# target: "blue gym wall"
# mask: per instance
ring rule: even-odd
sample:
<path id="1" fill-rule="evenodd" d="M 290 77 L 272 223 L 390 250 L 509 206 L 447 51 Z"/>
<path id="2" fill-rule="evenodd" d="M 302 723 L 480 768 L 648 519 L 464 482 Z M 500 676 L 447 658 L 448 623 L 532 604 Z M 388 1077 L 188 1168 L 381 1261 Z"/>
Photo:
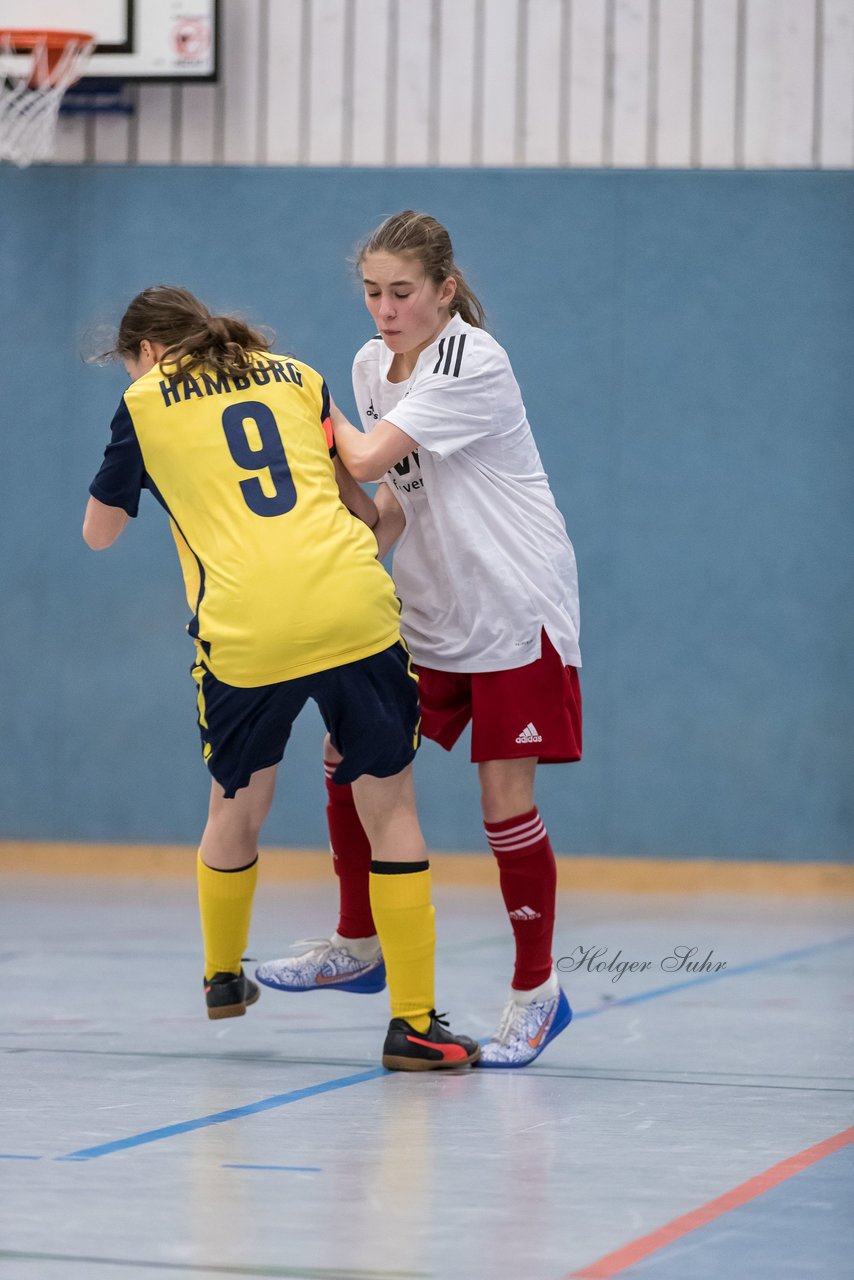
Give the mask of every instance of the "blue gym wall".
<path id="1" fill-rule="evenodd" d="M 809 859 L 842 858 L 852 850 L 854 612 L 851 585 L 854 365 L 854 173 L 632 172 L 114 168 L 99 166 L 0 171 L 0 298 L 2 302 L 2 747 L 0 837 L 193 842 L 203 824 L 208 779 L 198 757 L 186 616 L 175 552 L 162 513 L 151 500 L 114 549 L 96 556 L 79 538 L 83 507 L 125 379 L 122 369 L 86 367 L 80 356 L 98 322 L 116 320 L 135 291 L 160 281 L 185 284 L 216 308 L 235 309 L 276 328 L 279 343 L 323 370 L 338 401 L 352 410 L 348 361 L 371 327 L 346 261 L 356 242 L 383 215 L 405 206 L 427 209 L 450 225 L 460 261 L 487 306 L 493 331 L 511 355 L 548 472 L 578 553 L 582 590 L 586 749 L 581 765 L 540 771 L 539 800 L 556 848 L 563 852 Z M 416 766 L 425 830 L 433 848 L 482 849 L 475 778 L 462 744 L 450 758 L 428 743 Z M 320 717 L 309 709 L 291 740 L 266 838 L 268 844 L 324 845 Z"/>

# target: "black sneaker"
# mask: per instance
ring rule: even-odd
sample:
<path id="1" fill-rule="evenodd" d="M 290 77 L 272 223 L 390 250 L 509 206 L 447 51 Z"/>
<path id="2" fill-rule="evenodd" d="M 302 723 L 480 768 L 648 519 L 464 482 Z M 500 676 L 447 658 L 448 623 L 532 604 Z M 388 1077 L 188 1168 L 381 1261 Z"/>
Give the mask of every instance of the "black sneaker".
<path id="1" fill-rule="evenodd" d="M 239 975 L 229 972 L 218 972 L 209 980 L 204 981 L 208 1018 L 215 1019 L 243 1016 L 247 1006 L 257 1001 L 260 995 L 259 987 L 244 975 L 242 967 Z"/>
<path id="2" fill-rule="evenodd" d="M 458 1067 L 476 1062 L 480 1054 L 480 1046 L 470 1038 L 453 1034 L 444 1015 L 437 1015 L 436 1010 L 430 1010 L 431 1022 L 427 1032 L 419 1032 L 403 1018 L 393 1018 L 390 1022 L 383 1049 L 382 1064 L 388 1070 L 419 1071 Z"/>

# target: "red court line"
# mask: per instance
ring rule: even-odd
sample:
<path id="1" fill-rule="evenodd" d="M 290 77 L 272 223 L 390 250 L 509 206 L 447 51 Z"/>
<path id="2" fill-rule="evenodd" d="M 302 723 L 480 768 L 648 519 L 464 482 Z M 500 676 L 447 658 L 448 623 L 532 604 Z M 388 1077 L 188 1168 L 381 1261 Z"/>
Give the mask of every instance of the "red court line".
<path id="1" fill-rule="evenodd" d="M 562 1280 L 608 1280 L 674 1241 L 768 1191 L 821 1159 L 854 1142 L 854 1126 L 786 1159 L 713 1200 L 607 1255 L 565 1276 Z"/>

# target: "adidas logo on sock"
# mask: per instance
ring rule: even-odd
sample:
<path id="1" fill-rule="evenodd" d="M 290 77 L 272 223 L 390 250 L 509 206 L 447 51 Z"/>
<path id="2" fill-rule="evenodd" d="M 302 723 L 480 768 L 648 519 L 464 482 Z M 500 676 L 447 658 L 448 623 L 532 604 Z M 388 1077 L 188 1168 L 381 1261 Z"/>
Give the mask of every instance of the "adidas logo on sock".
<path id="1" fill-rule="evenodd" d="M 527 743 L 542 742 L 542 736 L 537 731 L 533 723 L 529 722 L 528 724 L 516 738 L 515 741 L 521 744 Z"/>
<path id="2" fill-rule="evenodd" d="M 530 921 L 541 918 L 541 913 L 535 911 L 528 906 L 524 906 L 510 912 L 509 917 L 511 920 Z"/>

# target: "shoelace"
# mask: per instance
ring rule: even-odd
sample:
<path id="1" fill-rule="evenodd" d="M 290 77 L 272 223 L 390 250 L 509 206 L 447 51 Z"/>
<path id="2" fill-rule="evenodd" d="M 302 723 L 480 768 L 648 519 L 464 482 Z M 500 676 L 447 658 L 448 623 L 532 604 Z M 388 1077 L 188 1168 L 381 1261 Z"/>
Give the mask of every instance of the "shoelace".
<path id="1" fill-rule="evenodd" d="M 331 939 L 327 938 L 313 938 L 300 940 L 293 943 L 290 949 L 295 955 L 303 956 L 315 950 L 323 955 L 334 949 L 334 945 Z"/>
<path id="2" fill-rule="evenodd" d="M 516 1022 L 520 1014 L 524 1014 L 526 1006 L 520 1005 L 511 999 L 505 1007 L 497 1030 L 493 1039 L 504 1045 L 510 1037 Z"/>

